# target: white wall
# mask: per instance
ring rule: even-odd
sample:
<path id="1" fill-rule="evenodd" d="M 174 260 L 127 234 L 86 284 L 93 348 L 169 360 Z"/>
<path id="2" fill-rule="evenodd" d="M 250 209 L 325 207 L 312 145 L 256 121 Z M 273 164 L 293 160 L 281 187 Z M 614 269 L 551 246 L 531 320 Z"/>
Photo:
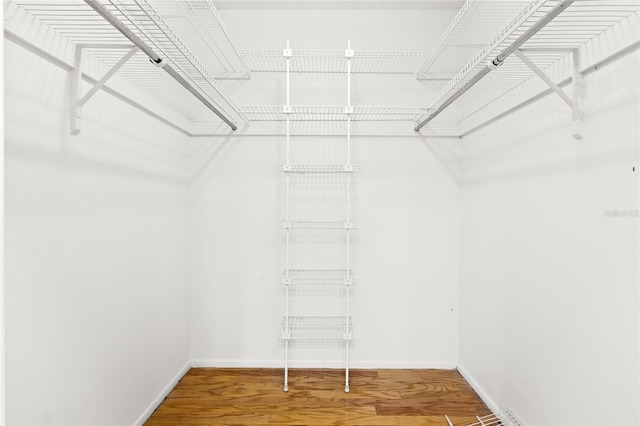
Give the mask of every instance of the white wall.
<path id="1" fill-rule="evenodd" d="M 364 367 L 455 367 L 457 358 L 457 337 L 459 233 L 459 197 L 456 139 L 426 140 L 418 138 L 355 137 L 353 158 L 361 167 L 353 179 L 354 214 L 358 228 L 353 234 L 353 273 L 360 283 L 353 289 L 352 314 L 357 340 L 353 348 L 353 365 Z M 206 140 L 211 158 L 193 185 L 191 198 L 192 252 L 192 357 L 202 365 L 281 366 L 283 361 L 282 344 L 276 339 L 284 310 L 282 289 L 278 286 L 279 275 L 284 267 L 283 231 L 276 229 L 283 216 L 283 179 L 276 166 L 282 162 L 283 137 L 244 137 L 225 140 Z M 325 242 L 292 245 L 292 267 L 344 267 L 343 239 L 336 233 L 318 234 Z M 336 220 L 341 205 L 337 200 L 345 194 L 343 180 L 329 178 L 329 199 L 312 196 L 327 187 L 327 181 L 309 176 L 305 183 L 292 183 L 292 194 L 306 197 L 303 203 L 294 203 L 292 209 L 310 213 L 309 205 Z M 341 366 L 342 353 L 325 347 L 293 353 L 293 365 Z M 294 161 L 314 149 L 328 149 L 345 138 L 297 137 L 291 143 L 304 151 L 294 150 Z M 302 298 L 292 298 L 292 311 L 298 314 L 322 314 L 314 303 L 304 306 Z M 333 311 L 324 311 L 340 315 L 344 308 L 341 302 Z M 320 303 L 331 309 L 325 298 L 319 296 Z"/>
<path id="2" fill-rule="evenodd" d="M 567 108 L 558 97 L 550 96 L 470 136 L 463 140 L 462 246 L 460 297 L 460 365 L 499 407 L 511 409 L 526 425 L 639 425 L 639 392 L 638 181 L 639 56 L 637 51 L 586 76 L 585 85 L 583 140 L 574 141 Z M 607 217 L 607 210 L 631 211 L 636 217 Z"/>
<path id="3" fill-rule="evenodd" d="M 459 247 L 459 139 L 424 139 L 413 133 L 409 122 L 404 137 L 381 137 L 396 132 L 380 122 L 354 128 L 353 161 L 361 166 L 353 179 L 353 215 L 357 223 L 352 246 L 354 276 L 360 283 L 353 289 L 352 314 L 356 340 L 352 354 L 353 367 L 455 367 L 457 360 L 457 338 Z M 199 162 L 191 193 L 192 256 L 191 333 L 192 358 L 200 365 L 283 366 L 283 343 L 277 339 L 284 313 L 283 290 L 277 283 L 285 263 L 283 232 L 276 227 L 284 217 L 284 178 L 277 168 L 284 160 L 284 136 L 242 136 L 193 141 Z M 293 49 L 344 49 L 349 38 L 354 49 L 418 50 L 436 39 L 456 11 L 313 11 L 222 11 L 223 16 L 240 48 L 283 48 L 288 38 Z M 415 76 L 353 75 L 353 106 L 420 106 L 434 95 L 440 84 L 417 82 Z M 346 129 L 343 123 L 294 123 L 291 161 L 306 164 L 343 164 Z M 294 180 L 292 192 L 292 215 L 298 218 L 341 219 L 346 185 L 341 178 L 309 177 Z M 291 79 L 291 105 L 345 105 L 347 88 L 345 74 L 292 74 Z M 254 73 L 249 81 L 224 83 L 239 105 L 280 105 L 285 103 L 285 79 L 283 74 Z M 344 244 L 339 232 L 320 234 L 324 241 L 292 245 L 292 268 L 345 267 Z M 291 310 L 295 315 L 344 314 L 344 306 L 338 293 L 317 295 L 303 294 L 292 298 Z M 291 354 L 292 365 L 342 367 L 343 352 L 330 345 L 297 349 Z M 380 38 L 382 26 L 391 37 Z"/>
<path id="4" fill-rule="evenodd" d="M 68 134 L 69 74 L 10 42 L 5 42 L 6 254 L 6 403 L 8 424 L 117 425 L 133 424 L 189 359 L 188 346 L 188 250 L 186 158 L 186 137 L 122 102 L 100 92 L 85 106 L 85 129 L 78 137 Z"/>

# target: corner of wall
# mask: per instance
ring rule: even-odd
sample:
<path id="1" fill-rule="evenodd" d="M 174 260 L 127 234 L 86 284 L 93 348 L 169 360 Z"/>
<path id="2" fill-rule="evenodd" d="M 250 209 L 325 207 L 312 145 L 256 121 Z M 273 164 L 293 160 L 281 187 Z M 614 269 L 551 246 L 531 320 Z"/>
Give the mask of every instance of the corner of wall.
<path id="1" fill-rule="evenodd" d="M 492 412 L 497 415 L 500 411 L 498 405 L 488 393 L 478 382 L 471 374 L 468 370 L 465 369 L 462 365 L 458 365 L 457 370 L 482 400 Z"/>
<path id="2" fill-rule="evenodd" d="M 144 411 L 133 424 L 135 426 L 142 426 L 151 416 L 169 394 L 181 380 L 184 376 L 191 368 L 191 361 L 188 361 L 178 372 L 162 390 L 158 395 L 148 406 Z"/>

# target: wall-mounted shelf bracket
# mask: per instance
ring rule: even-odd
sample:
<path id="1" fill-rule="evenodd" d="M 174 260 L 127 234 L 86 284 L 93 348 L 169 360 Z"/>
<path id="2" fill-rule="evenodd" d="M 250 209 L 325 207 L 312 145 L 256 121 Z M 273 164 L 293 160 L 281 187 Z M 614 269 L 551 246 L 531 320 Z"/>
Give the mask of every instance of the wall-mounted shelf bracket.
<path id="1" fill-rule="evenodd" d="M 82 111 L 83 107 L 106 83 L 139 49 L 135 46 L 128 45 L 96 44 L 77 44 L 74 50 L 74 67 L 71 72 L 70 99 L 70 131 L 72 135 L 78 135 L 81 131 L 81 121 L 83 117 Z M 83 51 L 87 48 L 106 48 L 110 49 L 117 48 L 129 49 L 129 51 L 115 64 L 108 70 L 102 78 L 95 83 L 87 93 L 80 98 L 80 93 L 82 77 L 82 72 L 81 67 L 82 63 Z"/>
<path id="2" fill-rule="evenodd" d="M 354 52 L 350 47 L 346 49 L 345 50 L 345 58 L 352 59 L 350 58 L 354 58 Z"/>
<path id="3" fill-rule="evenodd" d="M 575 139 L 582 139 L 581 130 L 581 116 L 579 106 L 581 80 L 580 65 L 580 55 L 578 49 L 572 49 L 573 65 L 573 76 L 574 80 L 573 89 L 573 96 L 570 96 L 565 92 L 542 70 L 538 67 L 519 49 L 514 52 L 516 56 L 553 90 L 572 110 L 572 119 L 574 126 L 572 134 Z"/>

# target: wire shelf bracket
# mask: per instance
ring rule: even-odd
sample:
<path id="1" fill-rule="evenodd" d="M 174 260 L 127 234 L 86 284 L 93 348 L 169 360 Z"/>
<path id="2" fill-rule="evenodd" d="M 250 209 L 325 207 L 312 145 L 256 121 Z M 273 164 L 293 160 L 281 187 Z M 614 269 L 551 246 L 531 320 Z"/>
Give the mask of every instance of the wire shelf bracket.
<path id="1" fill-rule="evenodd" d="M 139 51 L 138 46 L 124 45 L 108 45 L 76 44 L 74 51 L 74 66 L 71 72 L 70 99 L 70 134 L 77 135 L 82 131 L 81 122 L 83 115 L 82 111 L 84 105 L 92 98 L 123 65 Z M 81 91 L 82 72 L 81 68 L 82 62 L 83 52 L 85 48 L 117 48 L 130 49 L 127 53 L 103 75 L 104 76 L 93 85 L 82 98 L 78 99 Z"/>
<path id="2" fill-rule="evenodd" d="M 571 108 L 572 114 L 572 120 L 574 123 L 573 137 L 578 140 L 583 138 L 580 130 L 581 126 L 580 124 L 581 118 L 578 102 L 580 95 L 580 84 L 577 77 L 574 81 L 574 85 L 573 98 L 566 93 L 542 70 L 532 62 L 522 50 L 517 50 L 513 53 L 543 81 L 548 85 L 551 90 L 555 93 Z M 578 49 L 572 49 L 574 76 L 580 76 L 580 54 Z"/>

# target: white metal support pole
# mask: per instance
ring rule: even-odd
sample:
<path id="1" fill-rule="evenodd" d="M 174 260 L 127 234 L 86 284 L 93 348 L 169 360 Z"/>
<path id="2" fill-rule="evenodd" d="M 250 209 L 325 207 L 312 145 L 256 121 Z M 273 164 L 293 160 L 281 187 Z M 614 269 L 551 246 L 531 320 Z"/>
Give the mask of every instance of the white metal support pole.
<path id="1" fill-rule="evenodd" d="M 572 50 L 572 57 L 573 67 L 572 82 L 573 100 L 574 104 L 572 120 L 573 120 L 573 137 L 577 140 L 582 139 L 582 116 L 581 107 L 582 103 L 581 100 L 584 77 L 584 75 L 581 71 L 581 59 L 580 50 L 577 48 Z"/>
<path id="2" fill-rule="evenodd" d="M 285 179 L 286 183 L 285 194 L 285 215 L 286 225 L 285 258 L 285 324 L 284 337 L 285 343 L 284 392 L 288 392 L 288 366 L 290 333 L 289 322 L 289 303 L 290 271 L 289 258 L 291 225 L 290 208 L 290 174 L 285 172 Z M 290 165 L 290 115 L 291 110 L 290 101 L 290 62 L 291 52 L 288 40 L 287 47 L 282 53 L 286 60 L 286 104 L 283 108 L 286 118 L 286 166 Z"/>
<path id="3" fill-rule="evenodd" d="M 82 46 L 76 45 L 74 49 L 74 66 L 70 74 L 71 79 L 70 86 L 70 133 L 73 135 L 78 135 L 81 131 L 81 110 L 77 104 L 78 96 L 80 92 L 80 88 L 82 76 L 81 66 L 82 62 L 83 49 Z"/>
<path id="4" fill-rule="evenodd" d="M 346 297 L 345 330 L 345 393 L 350 392 L 349 381 L 349 355 L 351 335 L 350 322 L 350 294 L 351 288 L 350 284 L 352 279 L 351 274 L 350 244 L 351 228 L 351 172 L 347 176 L 346 225 L 346 274 L 345 289 Z M 351 49 L 349 40 L 345 55 L 347 62 L 347 104 L 345 108 L 345 112 L 347 116 L 347 135 L 346 146 L 347 167 L 351 171 L 351 134 L 350 130 L 351 122 L 351 115 L 353 111 L 351 104 L 351 59 L 354 55 Z"/>

